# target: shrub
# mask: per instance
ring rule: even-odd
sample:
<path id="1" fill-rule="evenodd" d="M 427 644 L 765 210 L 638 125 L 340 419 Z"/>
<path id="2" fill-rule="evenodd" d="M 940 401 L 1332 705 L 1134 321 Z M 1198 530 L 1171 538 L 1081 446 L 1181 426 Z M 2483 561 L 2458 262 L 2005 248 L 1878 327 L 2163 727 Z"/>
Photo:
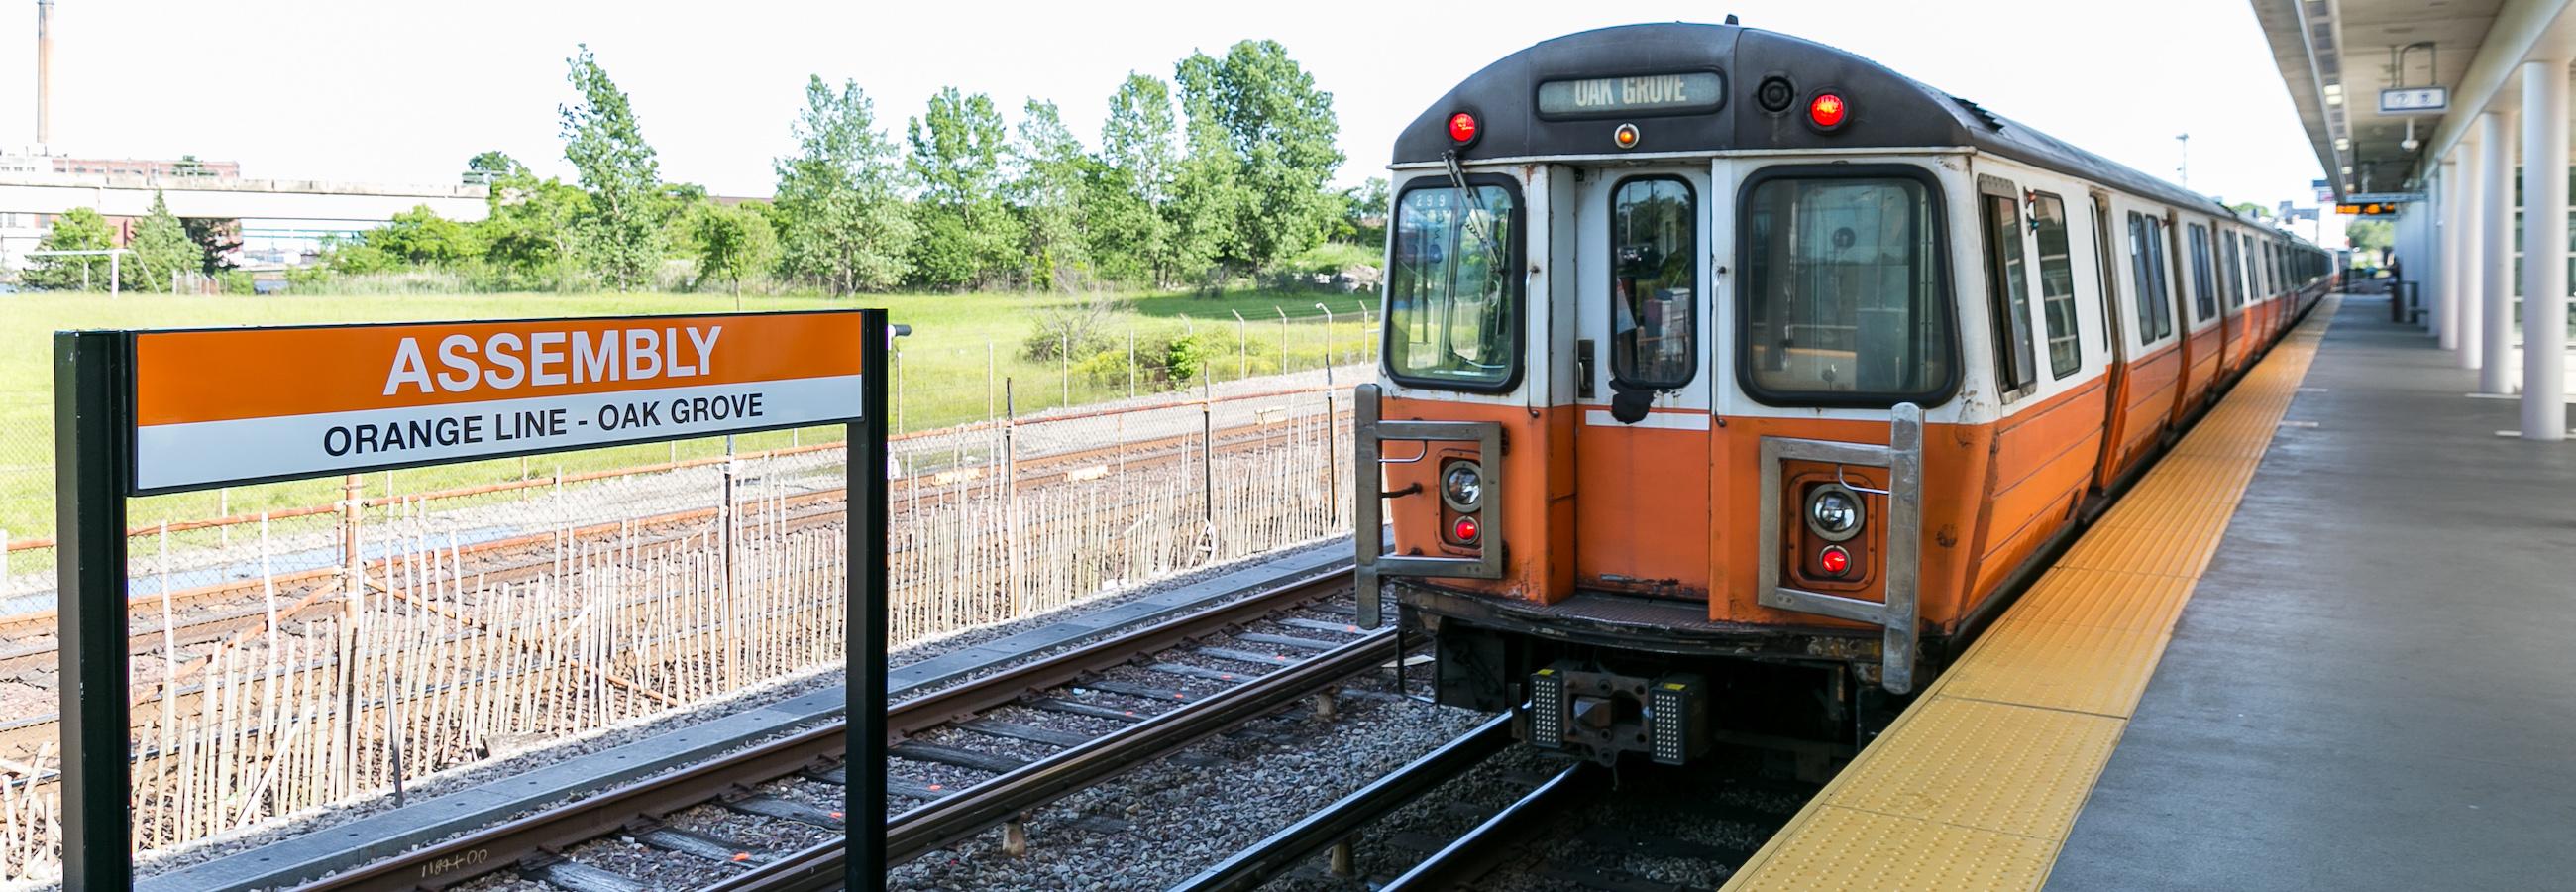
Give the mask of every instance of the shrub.
<path id="1" fill-rule="evenodd" d="M 1024 354 L 1031 360 L 1057 360 L 1069 350 L 1072 356 L 1089 357 L 1120 344 L 1114 330 L 1122 315 L 1118 301 L 1107 293 L 1095 292 L 1074 303 L 1042 306 L 1033 313 L 1034 328 L 1024 344 Z"/>

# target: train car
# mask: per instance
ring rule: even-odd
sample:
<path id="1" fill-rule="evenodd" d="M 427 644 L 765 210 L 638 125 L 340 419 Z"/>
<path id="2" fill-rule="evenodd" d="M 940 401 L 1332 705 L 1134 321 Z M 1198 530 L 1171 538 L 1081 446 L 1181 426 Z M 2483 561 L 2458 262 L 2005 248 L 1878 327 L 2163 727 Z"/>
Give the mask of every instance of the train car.
<path id="1" fill-rule="evenodd" d="M 1364 623 L 1399 622 L 1436 643 L 1438 697 L 1446 703 L 1519 711 L 1528 743 L 1610 762 L 1627 753 L 1686 763 L 1725 741 L 1796 739 L 1851 753 L 1944 668 L 2013 590 L 2275 340 L 2328 283 L 2322 252 L 2211 200 L 2099 157 L 1845 51 L 1732 23 L 1619 26 L 1550 40 L 1500 59 L 1448 92 L 1401 132 L 1394 148 L 1381 370 L 1356 399 L 1359 529 L 1391 528 L 1392 549 L 1362 534 L 1357 567 Z"/>

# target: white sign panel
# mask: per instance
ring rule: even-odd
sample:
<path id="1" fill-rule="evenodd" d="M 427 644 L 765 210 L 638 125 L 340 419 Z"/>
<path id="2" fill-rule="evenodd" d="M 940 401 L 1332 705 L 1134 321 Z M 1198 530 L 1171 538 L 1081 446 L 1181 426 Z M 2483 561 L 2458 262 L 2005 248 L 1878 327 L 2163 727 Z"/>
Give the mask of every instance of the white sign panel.
<path id="1" fill-rule="evenodd" d="M 2379 94 L 2379 112 L 2384 115 L 2408 115 L 2437 114 L 2447 110 L 2447 88 L 2434 86 L 2383 89 Z"/>

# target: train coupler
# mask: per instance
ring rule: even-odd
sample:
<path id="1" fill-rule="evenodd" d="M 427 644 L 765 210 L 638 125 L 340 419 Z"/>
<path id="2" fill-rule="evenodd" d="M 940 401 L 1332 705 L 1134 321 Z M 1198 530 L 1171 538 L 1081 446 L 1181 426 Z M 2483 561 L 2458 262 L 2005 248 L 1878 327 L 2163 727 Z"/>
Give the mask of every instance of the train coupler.
<path id="1" fill-rule="evenodd" d="M 1527 724 L 1528 742 L 1536 747 L 1567 752 L 1605 765 L 1614 764 L 1623 752 L 1644 752 L 1660 764 L 1681 765 L 1706 752 L 1712 741 L 1705 680 L 1696 674 L 1680 673 L 1650 678 L 1584 670 L 1571 661 L 1560 661 L 1530 676 Z"/>

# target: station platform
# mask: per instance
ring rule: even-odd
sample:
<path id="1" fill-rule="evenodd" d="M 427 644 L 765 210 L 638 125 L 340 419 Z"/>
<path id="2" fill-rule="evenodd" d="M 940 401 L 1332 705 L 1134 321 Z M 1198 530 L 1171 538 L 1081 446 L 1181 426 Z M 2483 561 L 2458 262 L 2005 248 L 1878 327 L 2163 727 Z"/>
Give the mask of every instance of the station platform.
<path id="1" fill-rule="evenodd" d="M 2516 402 L 2466 398 L 2476 381 L 2417 328 L 2392 324 L 2376 296 L 2324 302 L 2025 594 L 2000 622 L 1731 879 L 1726 889 L 2564 889 L 2576 875 L 2576 691 L 2576 443 L 2538 443 L 2496 435 L 2519 426 Z"/>

